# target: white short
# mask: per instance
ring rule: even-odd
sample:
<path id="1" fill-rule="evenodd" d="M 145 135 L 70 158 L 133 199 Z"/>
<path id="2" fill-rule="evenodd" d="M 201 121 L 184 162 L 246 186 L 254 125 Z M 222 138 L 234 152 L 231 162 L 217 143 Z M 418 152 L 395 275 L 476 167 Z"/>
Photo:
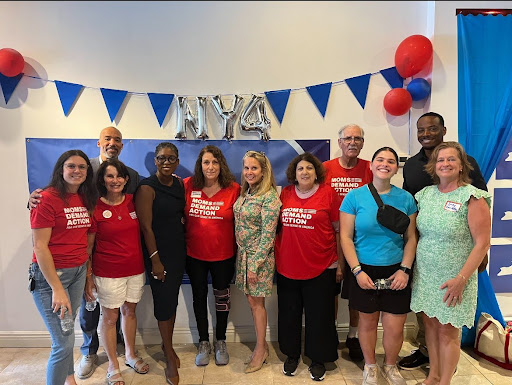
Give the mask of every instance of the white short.
<path id="1" fill-rule="evenodd" d="M 97 288 L 98 298 L 100 305 L 110 309 L 120 308 L 125 302 L 138 303 L 142 297 L 145 280 L 145 273 L 140 274 L 126 277 L 116 278 L 98 277 L 94 275 L 94 281 Z"/>

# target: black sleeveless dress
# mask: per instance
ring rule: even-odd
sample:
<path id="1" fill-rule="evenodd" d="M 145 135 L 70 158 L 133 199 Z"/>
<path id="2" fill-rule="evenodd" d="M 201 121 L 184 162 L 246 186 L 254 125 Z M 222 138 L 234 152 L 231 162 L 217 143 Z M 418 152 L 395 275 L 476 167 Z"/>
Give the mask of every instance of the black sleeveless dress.
<path id="1" fill-rule="evenodd" d="M 154 189 L 155 193 L 152 210 L 153 217 L 152 222 L 152 229 L 155 237 L 160 259 L 167 273 L 164 282 L 153 278 L 151 261 L 142 235 L 142 246 L 145 265 L 154 302 L 154 316 L 159 321 L 165 321 L 171 319 L 176 312 L 179 291 L 185 267 L 186 255 L 184 220 L 185 196 L 184 188 L 179 179 L 173 177 L 173 183 L 170 187 L 160 183 L 155 174 L 139 182 L 139 186 L 146 185 Z"/>

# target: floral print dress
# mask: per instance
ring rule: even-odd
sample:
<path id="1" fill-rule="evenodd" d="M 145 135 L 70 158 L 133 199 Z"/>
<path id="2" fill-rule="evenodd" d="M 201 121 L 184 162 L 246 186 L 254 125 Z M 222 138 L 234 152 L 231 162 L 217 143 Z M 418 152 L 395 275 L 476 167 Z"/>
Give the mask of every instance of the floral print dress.
<path id="1" fill-rule="evenodd" d="M 238 247 L 236 269 L 236 278 L 235 283 L 238 288 L 246 294 L 256 297 L 266 297 L 272 295 L 273 280 L 275 268 L 274 246 L 277 226 L 281 204 L 277 191 L 272 188 L 267 192 L 261 195 L 252 195 L 248 193 L 238 198 L 233 207 L 235 218 L 235 234 Z M 256 273 L 259 281 L 255 284 L 249 284 L 247 277 L 247 271 Z"/>
<path id="2" fill-rule="evenodd" d="M 437 318 L 441 324 L 450 324 L 457 328 L 464 326 L 473 327 L 477 302 L 478 280 L 476 270 L 468 279 L 462 297 L 462 302 L 454 307 L 449 307 L 443 301 L 446 290 L 440 288 L 443 283 L 457 276 L 460 270 L 464 265 L 473 248 L 473 241 L 468 223 L 468 204 L 471 197 L 484 198 L 489 206 L 491 194 L 470 185 L 462 186 L 451 192 L 443 193 L 439 191 L 437 185 L 432 185 L 424 188 L 415 195 L 418 205 L 417 227 L 419 232 L 419 239 L 414 267 L 412 289 L 411 310 L 415 312 L 424 312 L 427 316 Z"/>

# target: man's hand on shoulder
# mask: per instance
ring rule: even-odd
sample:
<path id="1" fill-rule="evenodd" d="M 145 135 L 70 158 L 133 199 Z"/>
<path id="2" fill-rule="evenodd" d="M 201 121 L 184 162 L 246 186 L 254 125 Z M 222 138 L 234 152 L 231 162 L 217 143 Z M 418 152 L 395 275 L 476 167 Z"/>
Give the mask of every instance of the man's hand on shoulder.
<path id="1" fill-rule="evenodd" d="M 28 209 L 30 210 L 36 207 L 41 202 L 40 200 L 42 197 L 41 193 L 43 190 L 39 188 L 35 190 L 30 194 L 27 206 Z"/>

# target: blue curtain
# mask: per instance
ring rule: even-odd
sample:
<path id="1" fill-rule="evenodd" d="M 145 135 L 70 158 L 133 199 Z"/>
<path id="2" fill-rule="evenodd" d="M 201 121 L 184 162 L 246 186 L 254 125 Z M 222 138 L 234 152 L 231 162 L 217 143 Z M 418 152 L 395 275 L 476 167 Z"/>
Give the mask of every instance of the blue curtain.
<path id="1" fill-rule="evenodd" d="M 487 183 L 490 179 L 511 136 L 512 114 L 512 16 L 496 16 L 472 15 L 464 16 L 460 14 L 457 17 L 458 39 L 458 117 L 459 123 L 458 134 L 459 142 L 478 162 Z M 488 274 L 485 271 L 479 274 L 478 302 L 475 320 L 475 327 L 482 312 L 488 313 L 504 325 L 504 320 L 495 297 Z M 474 343 L 476 331 L 474 327 L 470 329 L 464 328 L 461 345 L 470 345 Z"/>

